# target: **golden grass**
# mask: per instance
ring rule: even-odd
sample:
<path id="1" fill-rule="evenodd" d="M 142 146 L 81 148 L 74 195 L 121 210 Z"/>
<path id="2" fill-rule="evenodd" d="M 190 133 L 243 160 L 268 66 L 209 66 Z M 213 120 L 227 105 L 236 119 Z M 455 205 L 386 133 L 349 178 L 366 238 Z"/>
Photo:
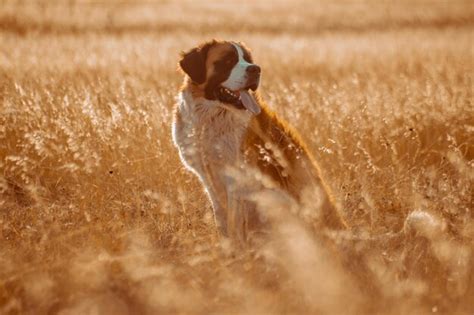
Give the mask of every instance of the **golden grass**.
<path id="1" fill-rule="evenodd" d="M 469 2 L 282 2 L 204 3 L 177 1 L 136 3 L 132 2 L 3 2 L 0 13 L 0 313 L 121 314 L 321 314 L 470 314 L 474 310 L 473 203 L 474 156 L 473 55 L 474 11 Z M 178 53 L 212 37 L 245 41 L 253 50 L 254 57 L 264 70 L 260 90 L 266 102 L 301 132 L 322 166 L 324 176 L 342 204 L 350 229 L 342 232 L 323 232 L 333 245 L 320 241 L 320 236 L 263 196 L 259 202 L 284 219 L 273 232 L 271 242 L 244 251 L 218 239 L 210 206 L 197 179 L 183 168 L 169 136 L 174 97 L 183 78 L 177 69 Z"/>

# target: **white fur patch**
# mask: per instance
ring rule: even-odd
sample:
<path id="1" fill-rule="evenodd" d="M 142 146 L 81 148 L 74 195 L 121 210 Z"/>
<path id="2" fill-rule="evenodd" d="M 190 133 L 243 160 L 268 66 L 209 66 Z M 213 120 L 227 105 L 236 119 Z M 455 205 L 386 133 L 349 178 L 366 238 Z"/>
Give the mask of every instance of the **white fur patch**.
<path id="1" fill-rule="evenodd" d="M 178 98 L 178 107 L 179 119 L 176 115 L 172 127 L 172 136 L 182 162 L 186 167 L 198 176 L 210 198 L 215 214 L 216 222 L 223 234 L 227 233 L 227 205 L 223 204 L 222 195 L 227 193 L 227 189 L 233 182 L 226 173 L 227 166 L 236 166 L 242 158 L 240 150 L 244 135 L 252 117 L 251 112 L 239 110 L 229 110 L 223 107 L 221 102 L 207 100 L 203 98 L 194 99 L 189 91 L 182 91 Z"/>
<path id="2" fill-rule="evenodd" d="M 247 80 L 247 72 L 246 74 L 247 67 L 253 65 L 245 60 L 243 56 L 243 52 L 241 47 L 233 42 L 232 44 L 236 49 L 238 53 L 239 58 L 237 64 L 233 68 L 227 80 L 222 83 L 221 85 L 231 90 L 236 91 L 244 88 Z"/>
<path id="3" fill-rule="evenodd" d="M 178 96 L 178 109 L 181 115 L 181 122 L 174 121 L 172 127 L 172 136 L 175 144 L 178 148 L 181 159 L 184 165 L 198 175 L 202 182 L 205 175 L 203 161 L 224 165 L 228 163 L 233 164 L 239 157 L 239 151 L 244 133 L 251 119 L 251 114 L 246 111 L 230 111 L 222 107 L 220 102 L 201 99 L 196 102 L 192 97 L 189 92 L 185 91 Z"/>

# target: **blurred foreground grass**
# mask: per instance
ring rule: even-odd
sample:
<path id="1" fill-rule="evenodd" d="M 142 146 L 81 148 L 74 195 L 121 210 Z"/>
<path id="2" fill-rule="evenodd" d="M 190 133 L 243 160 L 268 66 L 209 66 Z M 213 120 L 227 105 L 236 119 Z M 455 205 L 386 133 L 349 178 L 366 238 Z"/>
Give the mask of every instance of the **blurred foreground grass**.
<path id="1" fill-rule="evenodd" d="M 470 314 L 474 309 L 472 181 L 474 177 L 473 34 L 474 11 L 468 2 L 245 2 L 202 3 L 179 1 L 153 2 L 2 2 L 0 14 L 0 313 L 63 314 L 176 314 L 423 314 L 427 313 Z M 169 138 L 173 102 L 182 79 L 177 69 L 178 53 L 212 37 L 245 41 L 263 70 L 262 95 L 271 107 L 297 127 L 319 160 L 328 183 L 337 194 L 352 229 L 342 232 L 324 232 L 335 245 L 329 250 L 315 233 L 293 217 L 278 226 L 270 243 L 243 251 L 218 240 L 209 204 L 198 181 L 183 168 Z M 350 251 L 365 266 L 355 265 L 338 255 Z M 267 203 L 268 210 L 277 211 L 278 205 Z"/>

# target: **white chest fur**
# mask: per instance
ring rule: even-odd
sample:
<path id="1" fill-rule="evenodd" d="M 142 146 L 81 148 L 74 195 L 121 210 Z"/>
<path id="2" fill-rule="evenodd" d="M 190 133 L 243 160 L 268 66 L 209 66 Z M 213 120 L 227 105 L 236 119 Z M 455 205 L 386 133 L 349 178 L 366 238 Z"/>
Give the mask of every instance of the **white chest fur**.
<path id="1" fill-rule="evenodd" d="M 184 91 L 179 96 L 179 103 L 177 115 L 173 124 L 173 139 L 179 150 L 181 159 L 185 165 L 193 171 L 204 181 L 203 177 L 209 168 L 224 170 L 225 166 L 230 165 L 235 165 L 240 159 L 240 151 L 245 131 L 251 119 L 251 113 L 245 110 L 240 110 L 229 108 L 217 101 L 212 101 L 201 99 L 194 100 L 188 91 Z"/>

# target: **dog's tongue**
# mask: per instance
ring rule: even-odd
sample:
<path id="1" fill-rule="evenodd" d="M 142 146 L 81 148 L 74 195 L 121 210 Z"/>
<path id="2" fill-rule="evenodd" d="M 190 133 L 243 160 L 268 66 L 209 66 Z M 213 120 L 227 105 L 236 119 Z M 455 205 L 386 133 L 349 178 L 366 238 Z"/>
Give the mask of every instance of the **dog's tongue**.
<path id="1" fill-rule="evenodd" d="M 245 107 L 248 110 L 252 113 L 256 115 L 257 115 L 261 112 L 261 108 L 260 107 L 257 103 L 252 95 L 246 90 L 242 90 L 240 93 L 241 101 L 242 103 Z"/>

